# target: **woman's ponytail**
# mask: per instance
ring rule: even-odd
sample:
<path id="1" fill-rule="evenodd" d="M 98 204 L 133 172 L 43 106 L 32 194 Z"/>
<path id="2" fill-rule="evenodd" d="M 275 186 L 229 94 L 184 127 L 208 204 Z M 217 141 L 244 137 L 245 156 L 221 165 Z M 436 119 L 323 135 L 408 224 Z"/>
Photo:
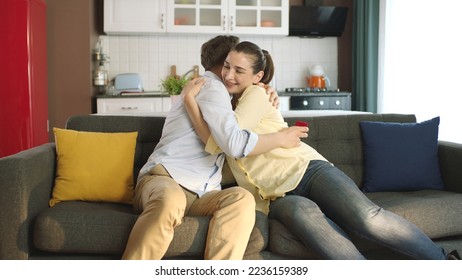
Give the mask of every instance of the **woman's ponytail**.
<path id="1" fill-rule="evenodd" d="M 265 64 L 264 69 L 261 69 L 264 71 L 264 75 L 261 80 L 261 82 L 265 84 L 269 84 L 271 81 L 274 75 L 274 64 L 271 56 L 266 50 L 262 50 L 265 60 Z"/>

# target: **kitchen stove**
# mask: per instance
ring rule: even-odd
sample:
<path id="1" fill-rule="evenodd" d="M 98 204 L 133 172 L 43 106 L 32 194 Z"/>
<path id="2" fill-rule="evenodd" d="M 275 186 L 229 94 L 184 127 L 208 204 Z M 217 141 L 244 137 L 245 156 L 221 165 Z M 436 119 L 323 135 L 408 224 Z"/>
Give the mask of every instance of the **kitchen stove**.
<path id="1" fill-rule="evenodd" d="M 279 95 L 287 101 L 284 108 L 291 110 L 351 110 L 351 93 L 347 92 L 342 92 L 338 89 L 316 89 L 300 87 L 289 87 L 291 88 L 286 88 L 284 92 L 279 92 Z"/>
<path id="2" fill-rule="evenodd" d="M 334 93 L 339 92 L 341 91 L 337 88 L 338 89 L 317 88 L 301 87 L 288 87 L 290 88 L 285 88 L 285 92 L 290 93 Z"/>

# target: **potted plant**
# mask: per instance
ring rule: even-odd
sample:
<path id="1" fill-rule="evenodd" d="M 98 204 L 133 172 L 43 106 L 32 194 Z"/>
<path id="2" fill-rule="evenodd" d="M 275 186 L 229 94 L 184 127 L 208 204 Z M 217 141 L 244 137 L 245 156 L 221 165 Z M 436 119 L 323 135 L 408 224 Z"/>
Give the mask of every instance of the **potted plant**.
<path id="1" fill-rule="evenodd" d="M 162 90 L 166 91 L 169 95 L 180 95 L 183 88 L 187 82 L 189 80 L 185 77 L 174 76 L 170 76 L 165 79 L 166 80 L 161 80 L 161 86 Z"/>

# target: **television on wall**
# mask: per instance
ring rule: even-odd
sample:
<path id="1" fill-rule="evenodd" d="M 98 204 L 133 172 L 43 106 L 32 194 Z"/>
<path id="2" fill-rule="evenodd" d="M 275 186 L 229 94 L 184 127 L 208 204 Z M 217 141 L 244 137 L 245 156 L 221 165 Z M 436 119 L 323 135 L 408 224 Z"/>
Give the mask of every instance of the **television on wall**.
<path id="1" fill-rule="evenodd" d="M 316 37 L 320 38 L 325 37 L 338 37 L 342 35 L 345 25 L 348 13 L 348 7 L 322 6 L 291 6 L 289 12 L 289 36 L 308 37 Z"/>

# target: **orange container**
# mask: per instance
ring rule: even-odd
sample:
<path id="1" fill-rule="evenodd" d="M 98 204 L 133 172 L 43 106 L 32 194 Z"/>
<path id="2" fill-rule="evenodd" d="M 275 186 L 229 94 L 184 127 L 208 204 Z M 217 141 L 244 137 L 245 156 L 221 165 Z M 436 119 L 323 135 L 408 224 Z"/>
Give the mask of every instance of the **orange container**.
<path id="1" fill-rule="evenodd" d="M 326 88 L 326 82 L 324 76 L 312 76 L 306 78 L 308 87 L 311 88 L 323 89 Z"/>

